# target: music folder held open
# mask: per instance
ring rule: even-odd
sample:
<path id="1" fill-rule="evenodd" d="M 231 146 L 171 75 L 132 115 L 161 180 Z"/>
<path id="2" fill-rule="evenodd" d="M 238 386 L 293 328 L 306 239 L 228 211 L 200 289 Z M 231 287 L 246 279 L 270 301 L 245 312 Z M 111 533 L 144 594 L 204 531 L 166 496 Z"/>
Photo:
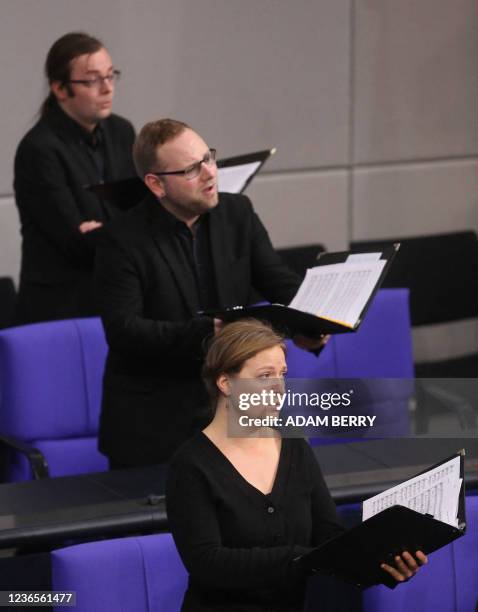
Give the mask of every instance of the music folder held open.
<path id="1" fill-rule="evenodd" d="M 410 479 L 364 502 L 363 507 L 363 523 L 328 541 L 300 559 L 301 564 L 310 571 L 334 575 L 359 586 L 366 587 L 381 583 L 392 588 L 399 584 L 379 566 L 384 562 L 393 565 L 394 556 L 404 551 L 415 553 L 418 549 L 428 555 L 465 534 L 466 526 L 464 488 L 464 450 Z"/>
<path id="2" fill-rule="evenodd" d="M 288 306 L 277 304 L 263 304 L 251 306 L 235 306 L 229 309 L 208 311 L 205 314 L 230 322 L 242 318 L 250 317 L 268 321 L 272 325 L 290 337 L 299 334 L 314 337 L 324 334 L 335 334 L 356 331 L 360 325 L 376 292 L 380 286 L 390 266 L 399 247 L 398 243 L 381 252 L 353 254 L 349 252 L 319 253 L 316 266 L 307 270 L 306 275 L 294 298 Z"/>

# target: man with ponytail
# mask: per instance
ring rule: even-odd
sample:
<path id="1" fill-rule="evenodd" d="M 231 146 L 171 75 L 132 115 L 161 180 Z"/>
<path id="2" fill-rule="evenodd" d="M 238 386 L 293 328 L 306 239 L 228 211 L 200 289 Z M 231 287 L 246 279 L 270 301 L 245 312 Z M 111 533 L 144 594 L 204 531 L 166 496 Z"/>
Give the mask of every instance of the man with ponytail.
<path id="1" fill-rule="evenodd" d="M 130 122 L 112 113 L 112 105 L 116 82 L 121 74 L 113 65 L 110 55 L 100 40 L 82 32 L 72 32 L 63 36 L 53 44 L 46 59 L 45 71 L 50 91 L 41 108 L 39 120 L 21 141 L 16 153 L 14 188 L 22 229 L 22 258 L 16 324 L 95 315 L 96 311 L 91 284 L 96 238 L 102 225 L 117 215 L 113 207 L 85 189 L 86 185 L 122 179 L 135 175 L 132 154 L 134 130 Z"/>

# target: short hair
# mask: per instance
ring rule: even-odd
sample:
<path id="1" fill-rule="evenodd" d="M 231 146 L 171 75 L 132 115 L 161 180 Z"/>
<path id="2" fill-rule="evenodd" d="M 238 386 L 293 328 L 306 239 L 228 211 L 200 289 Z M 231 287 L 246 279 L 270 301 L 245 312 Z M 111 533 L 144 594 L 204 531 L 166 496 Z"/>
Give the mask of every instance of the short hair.
<path id="1" fill-rule="evenodd" d="M 202 376 L 211 400 L 214 404 L 221 394 L 215 381 L 223 374 L 238 374 L 246 362 L 261 351 L 278 346 L 286 353 L 286 347 L 284 337 L 274 330 L 270 325 L 255 319 L 243 319 L 224 326 L 212 340 L 206 355 L 202 371 Z"/>
<path id="2" fill-rule="evenodd" d="M 104 47 L 103 43 L 99 39 L 82 32 L 70 32 L 59 38 L 51 47 L 47 55 L 45 66 L 45 74 L 49 83 L 57 81 L 63 83 L 67 83 L 70 78 L 71 68 L 71 61 L 77 57 L 86 54 L 92 54 L 97 52 Z M 42 105 L 41 114 L 43 115 L 54 100 L 54 96 L 51 92 Z"/>
<path id="3" fill-rule="evenodd" d="M 143 178 L 147 173 L 152 171 L 158 165 L 157 148 L 167 142 L 172 140 L 186 129 L 191 129 L 185 122 L 167 118 L 149 122 L 143 126 L 136 139 L 133 148 L 133 159 L 138 175 Z"/>

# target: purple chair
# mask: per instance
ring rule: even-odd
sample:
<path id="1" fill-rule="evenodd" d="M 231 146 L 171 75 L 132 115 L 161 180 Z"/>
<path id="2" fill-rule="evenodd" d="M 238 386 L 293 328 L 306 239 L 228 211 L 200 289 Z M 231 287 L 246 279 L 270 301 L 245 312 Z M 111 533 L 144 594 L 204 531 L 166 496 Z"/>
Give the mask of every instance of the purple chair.
<path id="1" fill-rule="evenodd" d="M 358 331 L 354 333 L 338 334 L 332 337 L 318 358 L 308 352 L 297 348 L 292 342 L 288 340 L 288 375 L 292 378 L 325 378 L 329 377 L 346 378 L 413 378 L 414 374 L 409 307 L 409 289 L 382 289 L 377 292 Z"/>
<path id="2" fill-rule="evenodd" d="M 11 481 L 32 479 L 32 461 L 34 476 L 60 476 L 107 470 L 107 460 L 96 448 L 103 373 L 107 347 L 100 319 L 93 318 L 39 323 L 0 331 L 0 437 L 8 440 L 9 450 L 6 480 Z"/>
<path id="3" fill-rule="evenodd" d="M 170 533 L 100 541 L 77 545 L 55 551 L 51 554 L 52 566 L 52 583 L 54 591 L 76 591 L 77 597 L 76 612 L 137 612 L 151 610 L 158 612 L 177 612 L 180 608 L 187 583 L 187 573 L 178 554 Z"/>
<path id="4" fill-rule="evenodd" d="M 439 612 L 475 612 L 478 608 L 478 496 L 466 497 L 467 531 L 466 535 L 444 548 L 430 555 L 429 565 L 425 566 L 414 579 L 391 590 L 383 586 L 373 587 L 365 591 L 363 597 L 363 612 L 370 612 Z"/>
<path id="5" fill-rule="evenodd" d="M 314 387 L 320 387 L 320 379 L 364 379 L 360 384 L 362 400 L 370 406 L 370 413 L 380 415 L 384 424 L 382 431 L 379 427 L 374 428 L 374 435 L 406 435 L 409 431 L 409 420 L 408 403 L 414 392 L 414 375 L 411 330 L 408 299 L 409 295 L 408 289 L 385 289 L 378 291 L 357 333 L 338 334 L 332 337 L 318 358 L 288 342 L 288 377 L 293 378 L 304 378 L 311 379 L 310 390 Z M 333 439 L 316 438 L 311 440 L 312 444 L 333 442 Z M 352 387 L 358 386 L 359 382 L 351 380 Z"/>

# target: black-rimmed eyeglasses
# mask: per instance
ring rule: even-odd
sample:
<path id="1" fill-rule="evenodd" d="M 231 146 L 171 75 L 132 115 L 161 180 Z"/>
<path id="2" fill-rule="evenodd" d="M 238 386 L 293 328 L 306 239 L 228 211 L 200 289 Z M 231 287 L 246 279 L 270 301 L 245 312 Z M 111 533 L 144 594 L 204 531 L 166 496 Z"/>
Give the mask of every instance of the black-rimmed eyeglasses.
<path id="1" fill-rule="evenodd" d="M 208 167 L 213 167 L 216 163 L 216 149 L 211 148 L 200 161 L 194 163 L 182 170 L 163 172 L 149 172 L 157 176 L 176 175 L 183 175 L 187 180 L 191 180 L 195 178 L 200 175 L 202 164 L 204 164 Z"/>
<path id="2" fill-rule="evenodd" d="M 120 79 L 121 75 L 121 70 L 113 70 L 112 72 L 105 76 L 98 75 L 89 79 L 72 79 L 65 82 L 68 84 L 80 84 L 86 87 L 99 89 L 103 86 L 104 82 L 108 82 L 110 85 L 116 82 Z"/>

